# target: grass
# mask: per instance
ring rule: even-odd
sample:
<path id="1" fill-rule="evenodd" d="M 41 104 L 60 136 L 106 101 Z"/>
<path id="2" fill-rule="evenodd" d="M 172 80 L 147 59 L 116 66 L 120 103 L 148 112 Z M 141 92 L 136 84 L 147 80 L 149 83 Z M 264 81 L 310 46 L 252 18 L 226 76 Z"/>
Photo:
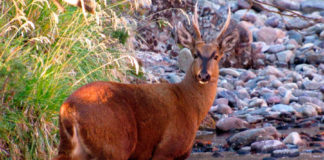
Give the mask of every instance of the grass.
<path id="1" fill-rule="evenodd" d="M 60 14 L 50 0 L 16 0 L 8 1 L 0 1 L 0 128 L 0 159 L 52 159 L 56 154 L 59 141 L 58 128 L 58 115 L 59 107 L 67 96 L 80 86 L 93 81 L 98 80 L 123 81 L 125 76 L 133 75 L 135 69 L 129 64 L 136 64 L 136 60 L 129 55 L 121 43 L 125 44 L 127 40 L 129 27 L 121 15 L 125 7 L 138 7 L 139 0 L 133 5 L 125 1 L 118 1 L 112 5 L 103 4 L 104 0 L 100 0 L 97 15 L 84 15 L 81 9 L 64 5 L 67 11 Z"/>

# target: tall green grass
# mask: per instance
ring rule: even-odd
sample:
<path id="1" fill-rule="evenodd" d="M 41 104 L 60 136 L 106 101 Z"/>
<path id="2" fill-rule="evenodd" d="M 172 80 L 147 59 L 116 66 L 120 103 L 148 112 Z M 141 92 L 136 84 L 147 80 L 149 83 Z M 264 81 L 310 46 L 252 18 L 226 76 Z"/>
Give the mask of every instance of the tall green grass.
<path id="1" fill-rule="evenodd" d="M 121 17 L 117 15 L 113 8 L 106 4 L 99 5 L 97 15 L 84 15 L 80 9 L 65 5 L 66 12 L 59 14 L 55 6 L 48 0 L 6 0 L 0 2 L 0 127 L 0 159 L 51 159 L 56 154 L 59 141 L 58 128 L 58 110 L 65 98 L 80 86 L 95 80 L 103 80 L 122 81 L 130 69 L 129 64 L 136 62 L 119 42 L 125 43 L 127 37 L 128 27 Z M 126 1 L 117 1 L 122 5 Z"/>

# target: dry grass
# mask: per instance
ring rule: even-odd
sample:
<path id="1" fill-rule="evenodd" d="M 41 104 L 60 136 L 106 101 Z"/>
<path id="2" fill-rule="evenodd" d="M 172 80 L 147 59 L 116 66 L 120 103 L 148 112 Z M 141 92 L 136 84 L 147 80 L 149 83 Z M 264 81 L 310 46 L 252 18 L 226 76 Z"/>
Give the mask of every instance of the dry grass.
<path id="1" fill-rule="evenodd" d="M 57 153 L 58 137 L 58 111 L 62 102 L 73 90 L 82 85 L 95 80 L 104 80 L 123 81 L 129 72 L 131 64 L 138 70 L 137 61 L 128 53 L 129 51 L 120 42 L 127 39 L 129 30 L 134 26 L 129 26 L 128 19 L 122 17 L 127 7 L 129 11 L 151 2 L 147 0 L 138 0 L 131 3 L 126 0 L 106 3 L 104 0 L 100 0 L 96 15 L 83 15 L 82 10 L 65 4 L 66 12 L 60 14 L 50 0 L 0 0 L 0 127 L 0 159 L 51 159 Z"/>

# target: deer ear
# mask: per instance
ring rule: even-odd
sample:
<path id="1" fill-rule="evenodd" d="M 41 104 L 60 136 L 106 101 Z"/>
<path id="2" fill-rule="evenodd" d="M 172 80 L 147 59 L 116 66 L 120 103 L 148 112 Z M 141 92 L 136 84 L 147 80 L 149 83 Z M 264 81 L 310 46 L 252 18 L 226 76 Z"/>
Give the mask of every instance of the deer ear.
<path id="1" fill-rule="evenodd" d="M 231 50 L 232 50 L 238 41 L 239 35 L 237 31 L 234 31 L 232 32 L 221 40 L 219 44 L 219 47 L 222 54 Z"/>
<path id="2" fill-rule="evenodd" d="M 180 43 L 185 47 L 189 49 L 192 49 L 193 47 L 194 41 L 191 35 L 186 29 L 181 22 L 179 22 L 176 29 L 177 31 L 178 38 Z"/>

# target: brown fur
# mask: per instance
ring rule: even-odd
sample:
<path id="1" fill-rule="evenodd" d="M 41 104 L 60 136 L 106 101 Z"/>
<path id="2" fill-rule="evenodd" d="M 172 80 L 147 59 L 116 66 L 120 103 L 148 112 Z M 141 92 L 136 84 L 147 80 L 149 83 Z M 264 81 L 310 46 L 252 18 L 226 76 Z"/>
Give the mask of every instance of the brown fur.
<path id="1" fill-rule="evenodd" d="M 186 44 L 192 44 L 191 49 L 194 55 L 199 53 L 200 58 L 195 58 L 183 81 L 177 84 L 170 84 L 166 83 L 156 84 L 124 84 L 112 82 L 94 82 L 86 85 L 80 88 L 76 91 L 65 101 L 60 110 L 60 132 L 61 140 L 59 148 L 59 154 L 56 158 L 57 160 L 96 159 L 125 160 L 161 160 L 186 159 L 190 154 L 196 133 L 201 122 L 208 112 L 216 95 L 217 83 L 219 72 L 218 64 L 221 58 L 224 43 L 220 42 L 209 44 L 200 41 L 196 43 L 192 37 L 190 42 L 186 41 Z M 206 72 L 212 77 L 207 81 L 202 81 L 197 76 L 203 72 L 201 68 L 206 68 Z M 179 33 L 187 31 L 179 29 Z"/>

